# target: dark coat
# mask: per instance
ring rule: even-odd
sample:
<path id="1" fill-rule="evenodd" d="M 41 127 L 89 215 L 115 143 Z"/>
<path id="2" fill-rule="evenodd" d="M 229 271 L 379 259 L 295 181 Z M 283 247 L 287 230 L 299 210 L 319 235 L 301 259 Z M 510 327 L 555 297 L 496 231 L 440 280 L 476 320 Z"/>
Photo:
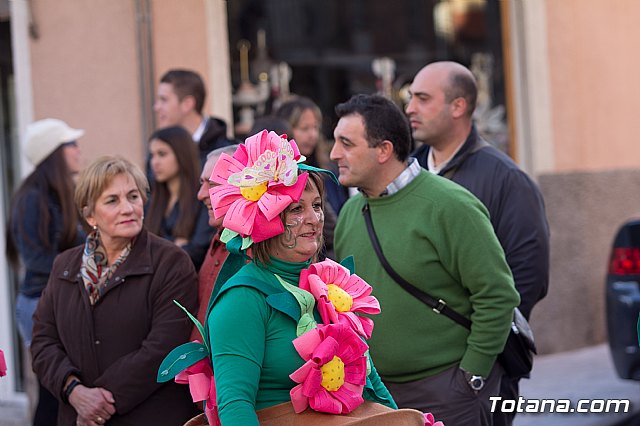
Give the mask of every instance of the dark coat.
<path id="1" fill-rule="evenodd" d="M 209 216 L 207 207 L 201 202 L 194 198 L 192 203 L 197 203 L 196 212 L 196 216 L 194 219 L 194 226 L 188 243 L 181 247 L 190 257 L 196 269 L 199 270 L 203 262 L 212 239 L 215 229 L 209 225 Z M 168 216 L 164 217 L 161 223 L 161 227 L 158 235 L 170 241 L 176 241 L 173 232 L 176 226 L 180 210 L 179 203 L 175 203 Z"/>
<path id="2" fill-rule="evenodd" d="M 188 386 L 172 383 L 156 384 L 157 370 L 164 357 L 175 347 L 187 341 L 192 327 L 186 316 L 172 301 L 177 300 L 191 312 L 197 312 L 197 277 L 192 263 L 185 252 L 173 244 L 143 230 L 137 238 L 127 259 L 120 265 L 100 300 L 92 307 L 80 275 L 82 246 L 67 250 L 57 257 L 34 317 L 34 332 L 32 344 L 33 368 L 43 385 L 61 400 L 63 385 L 70 374 L 78 375 L 84 385 L 91 387 L 103 387 L 113 393 L 117 413 L 109 420 L 108 425 L 180 425 L 195 414 L 195 407 L 190 398 Z M 60 402 L 58 426 L 76 425 L 76 413 L 71 404 Z"/>
<path id="3" fill-rule="evenodd" d="M 24 276 L 20 284 L 19 292 L 28 297 L 39 297 L 47 282 L 55 257 L 64 249 L 60 249 L 60 240 L 63 227 L 62 209 L 57 195 L 49 190 L 45 192 L 47 200 L 46 207 L 49 211 L 49 248 L 39 236 L 39 225 L 42 219 L 42 206 L 40 199 L 42 190 L 38 188 L 32 188 L 21 197 L 16 199 L 15 203 L 12 207 L 12 219 L 10 230 L 25 269 Z M 83 243 L 86 236 L 82 229 L 78 224 L 78 232 L 74 246 Z"/>
<path id="4" fill-rule="evenodd" d="M 492 146 L 481 146 L 481 140 L 474 125 L 464 144 L 451 161 L 439 173 L 466 188 L 478 198 L 488 209 L 492 225 L 504 251 L 513 275 L 516 287 L 521 297 L 520 311 L 528 318 L 534 305 L 547 294 L 549 279 L 549 231 L 542 194 L 536 184 L 506 155 Z M 414 153 L 421 166 L 426 169 L 430 146 L 422 145 Z"/>
<path id="5" fill-rule="evenodd" d="M 208 117 L 206 124 L 205 129 L 198 143 L 199 153 L 202 167 L 206 161 L 206 157 L 212 150 L 233 144 L 239 142 L 227 138 L 226 131 L 227 133 L 227 125 L 223 120 L 213 117 Z"/>

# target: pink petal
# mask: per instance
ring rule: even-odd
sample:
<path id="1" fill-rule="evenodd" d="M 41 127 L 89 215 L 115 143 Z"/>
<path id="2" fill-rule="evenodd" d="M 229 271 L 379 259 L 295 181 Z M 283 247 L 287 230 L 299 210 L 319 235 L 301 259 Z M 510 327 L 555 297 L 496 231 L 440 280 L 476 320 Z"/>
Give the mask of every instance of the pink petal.
<path id="1" fill-rule="evenodd" d="M 268 220 L 272 220 L 280 215 L 280 213 L 286 209 L 293 201 L 291 197 L 282 193 L 282 192 L 277 189 L 270 189 L 262 195 L 258 201 L 258 205 L 263 214 Z"/>
<path id="2" fill-rule="evenodd" d="M 337 356 L 341 358 L 345 364 L 349 364 L 359 359 L 368 349 L 368 345 L 362 340 L 358 336 L 354 331 L 345 327 L 345 329 L 349 331 L 349 336 L 345 340 L 340 342 L 338 351 Z"/>
<path id="3" fill-rule="evenodd" d="M 252 166 L 262 153 L 266 150 L 266 144 L 268 131 L 264 130 L 245 139 L 244 145 L 246 149 L 249 160 L 247 165 Z"/>
<path id="4" fill-rule="evenodd" d="M 302 385 L 298 385 L 290 390 L 290 395 L 293 407 L 296 413 L 300 413 L 305 410 L 308 406 L 308 398 L 302 394 Z"/>
<path id="5" fill-rule="evenodd" d="M 366 384 L 366 358 L 364 355 L 361 360 L 345 365 L 345 383 L 351 383 L 357 385 L 362 385 Z"/>
<path id="6" fill-rule="evenodd" d="M 318 275 L 313 274 L 308 276 L 308 291 L 313 295 L 315 299 L 326 298 L 328 297 L 328 292 L 327 283 L 331 283 L 321 279 Z"/>
<path id="7" fill-rule="evenodd" d="M 365 317 L 359 317 L 362 326 L 365 334 L 364 335 L 367 339 L 371 337 L 372 331 L 374 327 L 374 323 L 372 319 Z"/>
<path id="8" fill-rule="evenodd" d="M 309 274 L 310 276 L 309 268 L 305 269 L 303 269 L 300 274 L 299 282 L 298 286 L 302 289 L 310 292 L 310 289 L 308 280 Z"/>
<path id="9" fill-rule="evenodd" d="M 314 349 L 318 346 L 322 339 L 322 337 L 319 332 L 318 327 L 305 333 L 293 340 L 293 344 L 296 350 L 300 355 L 302 359 L 306 361 L 311 359 Z"/>
<path id="10" fill-rule="evenodd" d="M 324 297 L 317 300 L 317 307 L 321 317 L 324 324 L 337 323 L 339 319 L 338 313 L 337 313 L 333 304 Z"/>
<path id="11" fill-rule="evenodd" d="M 289 142 L 291 145 L 294 152 L 294 159 L 297 160 L 299 159 L 301 155 L 297 144 L 295 141 L 296 140 L 291 139 Z"/>
<path id="12" fill-rule="evenodd" d="M 358 386 L 347 383 L 345 383 L 341 388 L 334 392 L 332 392 L 332 396 L 342 404 L 342 408 L 341 413 L 345 414 L 349 413 L 359 406 L 364 402 L 362 395 L 363 390 L 363 386 Z"/>
<path id="13" fill-rule="evenodd" d="M 267 136 L 265 149 L 267 149 L 277 153 L 279 150 L 282 139 L 278 134 L 273 131 L 269 131 Z"/>
<path id="14" fill-rule="evenodd" d="M 354 299 L 353 304 L 351 310 L 354 312 L 360 312 L 368 314 L 377 314 L 381 311 L 380 307 L 379 302 L 374 296 L 365 296 Z"/>
<path id="15" fill-rule="evenodd" d="M 441 420 L 436 422 L 434 417 L 432 413 L 424 413 L 424 416 L 425 426 L 444 426 L 444 424 Z"/>
<path id="16" fill-rule="evenodd" d="M 226 214 L 230 206 L 236 201 L 244 198 L 240 193 L 239 188 L 229 185 L 221 185 L 210 189 L 209 192 L 213 211 L 216 218 L 220 218 Z"/>
<path id="17" fill-rule="evenodd" d="M 228 155 L 229 154 L 222 153 L 219 158 L 215 165 L 210 178 L 213 181 L 220 184 L 227 184 L 229 176 L 233 174 L 242 171 L 246 165 L 236 159 Z"/>
<path id="18" fill-rule="evenodd" d="M 354 297 L 366 296 L 370 294 L 372 290 L 371 286 L 363 280 L 357 275 L 350 275 L 344 284 L 342 288 Z"/>
<path id="19" fill-rule="evenodd" d="M 368 338 L 370 337 L 373 325 L 371 320 L 371 329 L 367 336 L 367 331 L 365 328 L 362 320 L 367 318 L 360 317 L 355 314 L 351 312 L 344 312 L 338 314 L 338 322 L 346 325 L 359 335 Z"/>
<path id="20" fill-rule="evenodd" d="M 310 397 L 316 394 L 325 388 L 321 387 L 322 378 L 322 374 L 320 370 L 316 368 L 310 370 L 308 376 L 302 384 L 302 391 L 303 395 Z"/>
<path id="21" fill-rule="evenodd" d="M 241 200 L 239 199 L 231 205 L 224 217 L 223 226 L 244 236 L 251 235 L 254 227 L 254 222 L 258 209 L 256 203 L 250 202 L 247 200 Z"/>
<path id="22" fill-rule="evenodd" d="M 324 260 L 324 261 L 314 264 L 314 271 L 317 276 L 323 281 L 328 284 L 335 284 L 339 281 L 341 276 L 348 275 L 348 270 L 347 272 L 343 271 L 343 267 L 337 263 L 329 259 Z"/>
<path id="23" fill-rule="evenodd" d="M 255 222 L 252 235 L 252 240 L 256 243 L 270 238 L 280 234 L 284 232 L 284 227 L 279 217 L 277 217 L 270 221 L 267 220 L 262 213 L 258 210 L 255 218 Z"/>
<path id="24" fill-rule="evenodd" d="M 316 366 L 316 365 L 313 361 L 309 360 L 289 376 L 294 382 L 298 383 L 302 383 Z"/>
<path id="25" fill-rule="evenodd" d="M 200 373 L 189 376 L 189 387 L 193 402 L 197 402 L 202 401 L 208 399 L 210 391 L 211 383 L 214 377 L 210 376 L 208 377 L 204 374 Z"/>
<path id="26" fill-rule="evenodd" d="M 235 159 L 242 164 L 249 166 L 249 158 L 246 147 L 244 144 L 240 144 L 234 153 L 233 158 Z"/>
<path id="27" fill-rule="evenodd" d="M 339 348 L 339 344 L 337 340 L 330 336 L 324 339 L 315 349 L 313 352 L 313 358 L 314 362 L 319 365 L 323 365 L 332 360 L 335 355 L 336 355 Z"/>
<path id="28" fill-rule="evenodd" d="M 6 376 L 7 370 L 6 359 L 5 361 L 4 353 L 1 349 L 0 351 L 0 377 Z"/>
<path id="29" fill-rule="evenodd" d="M 294 202 L 298 202 L 306 185 L 308 177 L 308 173 L 304 173 L 299 175 L 297 180 L 295 184 L 290 186 L 286 186 L 281 184 L 277 184 L 277 190 L 283 195 L 288 195 Z"/>
<path id="30" fill-rule="evenodd" d="M 317 393 L 309 398 L 309 404 L 311 408 L 317 411 L 334 414 L 342 414 L 342 406 L 341 402 L 332 397 L 331 393 L 322 388 L 322 390 Z"/>
<path id="31" fill-rule="evenodd" d="M 326 282 L 331 283 L 338 285 L 343 289 L 344 283 L 348 282 L 349 277 L 350 273 L 348 269 L 332 261 L 333 265 L 331 268 L 325 268 L 323 273 L 328 273 L 329 277 L 328 277 L 331 281 Z"/>

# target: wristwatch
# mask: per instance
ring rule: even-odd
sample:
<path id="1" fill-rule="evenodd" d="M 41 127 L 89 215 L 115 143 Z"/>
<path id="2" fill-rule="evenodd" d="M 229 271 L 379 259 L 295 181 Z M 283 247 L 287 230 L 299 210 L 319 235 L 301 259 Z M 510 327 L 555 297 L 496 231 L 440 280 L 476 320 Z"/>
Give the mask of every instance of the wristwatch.
<path id="1" fill-rule="evenodd" d="M 473 374 L 464 370 L 462 370 L 463 373 L 467 382 L 472 390 L 479 392 L 483 388 L 485 383 L 485 379 L 482 376 Z"/>

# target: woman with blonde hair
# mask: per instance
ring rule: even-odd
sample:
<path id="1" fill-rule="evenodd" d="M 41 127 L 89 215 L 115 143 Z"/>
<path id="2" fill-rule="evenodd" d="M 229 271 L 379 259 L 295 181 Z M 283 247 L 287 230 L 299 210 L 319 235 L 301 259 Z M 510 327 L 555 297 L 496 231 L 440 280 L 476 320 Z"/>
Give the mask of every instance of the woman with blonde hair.
<path id="1" fill-rule="evenodd" d="M 183 305 L 195 310 L 197 306 L 197 276 L 188 255 L 174 244 L 147 231 L 143 226 L 143 206 L 149 185 L 141 170 L 124 158 L 107 156 L 96 160 L 80 175 L 75 193 L 75 205 L 92 229 L 84 245 L 66 251 L 57 257 L 52 268 L 50 278 L 34 316 L 33 340 L 31 347 L 34 370 L 45 387 L 62 401 L 58 415 L 58 426 L 111 425 L 175 425 L 183 423 L 195 413 L 186 389 L 173 383 L 157 384 L 153 378 L 162 359 L 172 347 L 187 341 L 192 327 L 172 302 L 179 299 Z"/>

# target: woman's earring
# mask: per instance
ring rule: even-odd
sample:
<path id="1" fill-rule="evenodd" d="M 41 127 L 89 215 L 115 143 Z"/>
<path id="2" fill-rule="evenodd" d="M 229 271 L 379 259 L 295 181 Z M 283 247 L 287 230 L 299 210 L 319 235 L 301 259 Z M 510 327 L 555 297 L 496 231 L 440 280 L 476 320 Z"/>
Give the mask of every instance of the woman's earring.
<path id="1" fill-rule="evenodd" d="M 92 228 L 94 231 L 97 231 L 98 227 L 97 229 L 97 225 L 93 225 Z"/>

